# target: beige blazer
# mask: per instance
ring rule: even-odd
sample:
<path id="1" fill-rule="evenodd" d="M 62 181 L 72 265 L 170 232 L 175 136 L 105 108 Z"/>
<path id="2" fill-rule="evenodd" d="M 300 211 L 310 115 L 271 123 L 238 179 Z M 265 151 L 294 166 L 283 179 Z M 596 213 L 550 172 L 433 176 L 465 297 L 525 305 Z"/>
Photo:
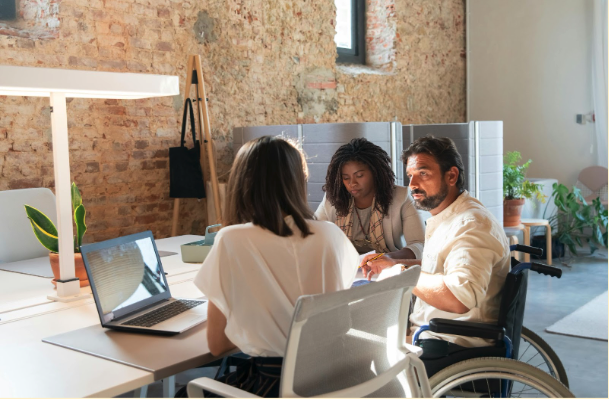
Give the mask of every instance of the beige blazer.
<path id="1" fill-rule="evenodd" d="M 425 239 L 424 224 L 425 220 L 432 215 L 424 211 L 419 211 L 414 207 L 414 203 L 407 187 L 399 186 L 395 186 L 393 200 L 389 207 L 388 213 L 383 219 L 382 225 L 384 232 L 386 244 L 390 251 L 396 251 L 405 247 L 411 249 L 415 255 L 417 259 L 421 259 Z M 324 197 L 315 213 L 317 220 L 324 220 L 336 223 L 336 210 L 326 199 L 325 193 Z"/>

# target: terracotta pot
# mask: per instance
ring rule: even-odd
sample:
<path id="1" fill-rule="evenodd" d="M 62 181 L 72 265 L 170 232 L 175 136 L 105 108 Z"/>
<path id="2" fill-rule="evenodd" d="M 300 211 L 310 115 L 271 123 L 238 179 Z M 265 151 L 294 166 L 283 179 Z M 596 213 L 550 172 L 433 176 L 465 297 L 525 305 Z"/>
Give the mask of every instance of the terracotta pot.
<path id="1" fill-rule="evenodd" d="M 522 210 L 524 206 L 525 200 L 523 199 L 516 199 L 508 200 L 504 199 L 503 205 L 504 213 L 503 221 L 504 227 L 513 227 L 517 226 L 521 224 L 521 216 Z"/>
<path id="2" fill-rule="evenodd" d="M 76 277 L 80 279 L 80 287 L 89 286 L 89 282 L 85 267 L 83 261 L 82 256 L 79 252 L 74 254 L 75 268 L 75 273 Z M 52 270 L 55 277 L 52 281 L 53 285 L 57 285 L 56 280 L 60 277 L 59 258 L 59 254 L 55 253 L 50 253 L 49 256 Z"/>

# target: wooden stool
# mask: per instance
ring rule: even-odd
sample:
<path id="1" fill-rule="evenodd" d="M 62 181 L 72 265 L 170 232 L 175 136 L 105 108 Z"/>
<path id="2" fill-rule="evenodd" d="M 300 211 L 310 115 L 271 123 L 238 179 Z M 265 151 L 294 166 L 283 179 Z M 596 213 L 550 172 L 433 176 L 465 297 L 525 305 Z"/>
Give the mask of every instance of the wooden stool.
<path id="1" fill-rule="evenodd" d="M 509 246 L 519 244 L 518 236 L 519 232 L 525 230 L 525 226 L 521 223 L 520 225 L 508 227 L 503 227 L 505 233 L 509 240 Z M 520 261 L 520 252 L 512 251 L 510 255 Z M 530 245 L 525 235 L 523 245 Z"/>
<path id="2" fill-rule="evenodd" d="M 546 261 L 548 265 L 552 265 L 552 240 L 551 227 L 548 220 L 544 219 L 521 219 L 521 223 L 525 226 L 524 235 L 524 241 L 530 243 L 530 228 L 533 226 L 546 226 Z M 530 262 L 530 255 L 525 253 L 525 262 Z M 530 245 L 529 243 L 524 245 Z"/>

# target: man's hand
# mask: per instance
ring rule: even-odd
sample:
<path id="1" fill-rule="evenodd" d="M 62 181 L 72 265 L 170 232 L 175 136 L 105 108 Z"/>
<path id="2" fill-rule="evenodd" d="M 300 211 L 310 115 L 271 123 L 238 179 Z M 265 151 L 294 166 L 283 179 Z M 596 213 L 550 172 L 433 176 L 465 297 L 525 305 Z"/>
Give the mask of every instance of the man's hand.
<path id="1" fill-rule="evenodd" d="M 399 259 L 393 258 L 390 254 L 386 254 L 375 260 L 370 260 L 378 255 L 374 254 L 370 254 L 365 256 L 360 266 L 362 269 L 363 275 L 369 280 L 371 280 L 371 277 L 376 274 L 380 274 L 381 271 L 385 269 L 393 266 L 397 264 L 401 264 L 407 267 L 407 268 L 414 265 L 421 265 L 421 259 Z"/>

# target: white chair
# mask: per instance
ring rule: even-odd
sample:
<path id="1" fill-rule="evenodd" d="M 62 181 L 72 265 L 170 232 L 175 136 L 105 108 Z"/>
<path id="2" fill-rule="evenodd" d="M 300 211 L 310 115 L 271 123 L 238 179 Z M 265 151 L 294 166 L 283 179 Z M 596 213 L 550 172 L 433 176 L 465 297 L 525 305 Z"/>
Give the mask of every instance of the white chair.
<path id="1" fill-rule="evenodd" d="M 50 252 L 40 244 L 33 231 L 25 211 L 24 205 L 27 204 L 40 210 L 56 224 L 56 203 L 55 196 L 49 188 L 31 188 L 14 190 L 0 191 L 0 263 L 6 263 L 46 256 Z"/>
<path id="2" fill-rule="evenodd" d="M 407 326 L 411 294 L 420 274 L 420 266 L 388 279 L 338 292 L 300 297 L 296 305 L 283 363 L 280 392 L 282 397 L 432 397 L 424 366 L 419 357 L 422 352 L 421 348 L 406 344 Z M 204 377 L 190 381 L 187 388 L 189 397 L 203 397 L 203 389 L 227 397 L 258 397 L 252 394 L 208 378 Z"/>

